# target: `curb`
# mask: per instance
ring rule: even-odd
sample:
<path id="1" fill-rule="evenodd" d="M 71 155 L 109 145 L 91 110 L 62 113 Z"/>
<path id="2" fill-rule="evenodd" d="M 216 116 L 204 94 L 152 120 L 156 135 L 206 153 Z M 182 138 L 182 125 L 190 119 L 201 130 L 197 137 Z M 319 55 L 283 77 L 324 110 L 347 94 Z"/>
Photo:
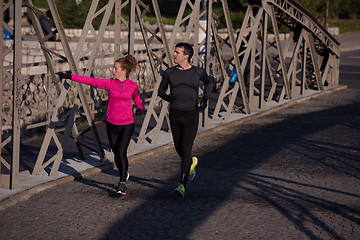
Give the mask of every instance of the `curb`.
<path id="1" fill-rule="evenodd" d="M 340 85 L 330 89 L 319 92 L 312 95 L 306 96 L 302 98 L 288 102 L 283 104 L 264 111 L 262 112 L 257 113 L 251 116 L 245 117 L 241 119 L 225 124 L 223 124 L 219 126 L 197 134 L 197 138 L 200 137 L 204 137 L 209 136 L 213 134 L 215 134 L 227 128 L 235 127 L 239 125 L 254 119 L 257 119 L 271 114 L 283 109 L 293 106 L 297 104 L 317 97 L 346 89 L 347 89 L 347 85 Z"/>
<path id="2" fill-rule="evenodd" d="M 69 183 L 81 179 L 106 171 L 113 169 L 115 165 L 112 163 L 107 163 L 100 166 L 96 167 L 64 177 L 53 180 L 36 186 L 13 195 L 1 201 L 0 202 L 0 212 L 7 208 L 29 199 L 36 194 L 40 193 L 54 187 Z M 228 128 L 235 127 L 251 120 L 260 118 L 274 113 L 280 110 L 293 106 L 297 104 L 323 95 L 328 94 L 346 89 L 347 85 L 340 85 L 330 89 L 297 99 L 280 105 L 244 118 L 227 123 L 198 133 L 195 140 L 197 141 L 204 137 L 207 137 L 218 133 Z M 129 156 L 129 162 L 134 163 L 142 161 L 146 159 L 165 152 L 174 149 L 172 141 L 169 143 L 156 148 L 139 153 L 135 155 Z"/>
<path id="3" fill-rule="evenodd" d="M 360 50 L 360 47 L 349 47 L 345 48 L 340 48 L 340 52 L 346 52 Z"/>

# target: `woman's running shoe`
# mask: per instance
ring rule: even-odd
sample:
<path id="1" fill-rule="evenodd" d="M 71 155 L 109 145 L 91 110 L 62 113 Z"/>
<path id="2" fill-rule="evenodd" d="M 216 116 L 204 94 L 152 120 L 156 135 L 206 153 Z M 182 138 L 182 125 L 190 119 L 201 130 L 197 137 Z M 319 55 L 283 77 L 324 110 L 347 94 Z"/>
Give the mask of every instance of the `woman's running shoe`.
<path id="1" fill-rule="evenodd" d="M 117 189 L 117 193 L 124 195 L 126 195 L 126 191 L 127 187 L 125 182 L 119 182 Z"/>

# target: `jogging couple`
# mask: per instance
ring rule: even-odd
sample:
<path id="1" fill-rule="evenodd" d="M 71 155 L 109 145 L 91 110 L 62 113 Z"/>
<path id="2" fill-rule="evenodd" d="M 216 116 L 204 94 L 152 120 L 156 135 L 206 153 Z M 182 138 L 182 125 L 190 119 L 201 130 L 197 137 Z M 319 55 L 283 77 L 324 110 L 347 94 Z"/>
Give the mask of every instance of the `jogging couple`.
<path id="1" fill-rule="evenodd" d="M 207 106 L 207 102 L 212 89 L 212 81 L 204 69 L 190 65 L 191 59 L 193 55 L 193 49 L 190 44 L 182 42 L 177 44 L 173 54 L 175 66 L 168 69 L 164 72 L 158 93 L 161 98 L 170 103 L 169 115 L 172 134 L 175 148 L 177 153 L 181 158 L 181 172 L 179 182 L 174 191 L 179 197 L 184 197 L 188 179 L 193 180 L 195 176 L 195 168 L 199 160 L 192 155 L 192 147 L 197 133 L 199 118 L 199 110 L 204 110 Z M 134 129 L 134 122 L 132 110 L 133 100 L 137 108 L 135 115 L 141 115 L 143 111 L 137 84 L 129 79 L 130 72 L 136 70 L 137 64 L 136 60 L 133 56 L 129 55 L 115 61 L 112 71 L 113 78 L 107 79 L 101 79 L 72 74 L 68 72 L 58 74 L 61 79 L 65 78 L 108 91 L 108 101 L 106 126 L 109 143 L 115 159 L 115 163 L 118 169 L 120 178 L 117 187 L 117 193 L 125 195 L 127 188 L 126 181 L 129 179 L 127 151 Z M 198 95 L 201 80 L 205 85 L 204 97 L 198 102 Z M 170 86 L 170 94 L 165 93 Z"/>

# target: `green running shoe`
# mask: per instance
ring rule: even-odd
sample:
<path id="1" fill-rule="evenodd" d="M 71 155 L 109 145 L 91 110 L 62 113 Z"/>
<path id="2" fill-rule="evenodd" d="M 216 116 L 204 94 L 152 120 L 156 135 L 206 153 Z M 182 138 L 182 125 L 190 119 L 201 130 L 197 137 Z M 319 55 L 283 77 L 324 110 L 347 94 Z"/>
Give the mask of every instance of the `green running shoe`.
<path id="1" fill-rule="evenodd" d="M 174 189 L 175 194 L 179 197 L 184 197 L 185 193 L 185 186 L 183 184 L 179 183 L 177 188 Z"/>
<path id="2" fill-rule="evenodd" d="M 190 169 L 189 176 L 190 181 L 191 181 L 195 178 L 196 170 L 195 172 L 195 167 L 196 167 L 198 163 L 198 159 L 196 157 L 192 157 L 192 164 Z"/>

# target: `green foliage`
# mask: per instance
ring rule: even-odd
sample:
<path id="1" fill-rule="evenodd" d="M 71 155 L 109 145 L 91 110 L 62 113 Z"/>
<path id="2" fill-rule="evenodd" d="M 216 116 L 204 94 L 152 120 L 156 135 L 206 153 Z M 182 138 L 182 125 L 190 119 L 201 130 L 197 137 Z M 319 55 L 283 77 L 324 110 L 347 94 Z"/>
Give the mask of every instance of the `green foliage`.
<path id="1" fill-rule="evenodd" d="M 342 0 L 344 1 L 340 4 L 339 5 L 339 14 L 343 15 L 341 16 L 344 17 L 349 18 L 353 18 L 358 14 L 360 14 L 360 1 L 358 0 Z"/>
<path id="2" fill-rule="evenodd" d="M 78 9 L 78 16 L 80 20 L 81 18 L 81 25 L 79 26 L 83 26 L 85 23 L 91 4 L 92 1 L 90 0 L 84 0 L 79 4 Z M 77 28 L 81 28 L 83 27 L 79 27 Z"/>
<path id="3" fill-rule="evenodd" d="M 235 28 L 236 29 L 241 27 L 243 20 L 245 16 L 245 13 L 243 12 L 236 12 L 230 11 L 230 14 L 232 22 L 233 28 Z"/>
<path id="4" fill-rule="evenodd" d="M 65 28 L 78 28 L 83 25 L 83 24 L 80 17 L 79 16 L 78 7 L 75 1 L 76 0 L 59 0 L 55 1 L 62 23 Z M 49 8 L 48 3 L 47 5 L 47 0 L 33 0 L 33 3 L 35 7 L 45 9 L 43 10 L 48 10 Z"/>
<path id="5" fill-rule="evenodd" d="M 32 1 L 34 5 L 35 6 L 38 8 L 49 9 L 48 5 L 46 0 L 34 0 Z"/>
<path id="6" fill-rule="evenodd" d="M 83 28 L 92 2 L 92 0 L 85 0 L 81 1 L 79 5 L 77 5 L 75 0 L 56 0 L 55 2 L 64 27 L 67 28 Z M 46 0 L 33 0 L 34 6 L 45 9 L 49 9 L 49 7 Z M 101 23 L 104 13 L 102 13 L 94 19 L 92 23 L 95 29 L 98 29 Z M 107 1 L 99 1 L 97 8 L 98 11 L 100 9 L 107 4 Z M 114 18 L 113 13 L 110 21 L 114 22 Z"/>
<path id="7" fill-rule="evenodd" d="M 340 17 L 344 18 L 348 18 L 353 17 L 357 14 L 360 14 L 360 1 L 358 0 L 329 0 L 329 7 L 328 11 L 329 15 L 329 19 L 336 19 Z M 326 11 L 326 5 L 328 0 L 297 0 L 297 2 L 309 11 L 316 17 L 319 19 L 323 19 L 325 17 Z"/>
<path id="8" fill-rule="evenodd" d="M 83 0 L 78 6 L 74 0 L 55 0 L 61 18 L 65 28 L 83 28 L 85 23 L 92 0 Z M 329 22 L 333 19 L 355 19 L 360 13 L 360 0 L 329 0 Z M 182 1 L 180 0 L 158 0 L 158 4 L 160 9 L 163 23 L 169 25 L 174 24 Z M 228 0 L 232 22 L 234 28 L 240 28 L 248 5 L 248 1 L 242 0 Z M 324 21 L 326 10 L 326 4 L 327 0 L 295 0 L 301 5 L 314 15 L 320 22 Z M 221 28 L 225 27 L 222 6 L 220 2 L 215 1 L 213 4 L 213 11 L 221 20 L 219 27 Z M 34 5 L 39 8 L 49 9 L 47 2 L 47 0 L 33 0 Z M 91 22 L 96 30 L 99 28 L 103 15 L 101 14 Z M 156 24 L 156 20 L 154 16 L 148 14 L 144 16 L 144 20 L 152 24 Z M 107 0 L 101 0 L 99 3 L 98 10 L 107 4 Z M 128 7 L 122 11 L 123 17 L 128 20 Z M 340 28 L 348 29 L 352 27 L 340 22 L 339 24 Z M 152 9 L 152 0 L 142 0 L 143 3 L 148 4 Z M 114 24 L 114 13 L 112 13 L 109 22 L 110 24 Z M 189 8 L 185 10 L 185 14 L 190 14 L 191 9 Z M 357 25 L 356 20 L 353 24 Z"/>
<path id="9" fill-rule="evenodd" d="M 161 17 L 163 24 L 169 25 L 173 25 L 175 22 L 178 11 L 180 7 L 181 1 L 173 1 L 169 2 L 169 0 L 158 0 L 159 10 L 160 8 Z M 143 0 L 142 2 L 148 5 L 152 14 L 145 14 L 143 18 L 145 22 L 148 22 L 153 25 L 157 23 L 155 16 L 155 12 L 153 9 L 151 0 Z M 128 13 L 129 9 L 124 9 L 122 16 L 127 20 L 129 19 Z"/>
<path id="10" fill-rule="evenodd" d="M 82 25 L 83 25 L 83 20 L 80 18 L 77 4 L 76 4 L 75 0 L 58 0 L 56 3 L 64 27 L 67 28 L 77 28 Z"/>
<path id="11" fill-rule="evenodd" d="M 158 3 L 161 15 L 162 20 L 164 24 L 171 25 L 175 24 L 176 19 L 178 12 L 180 8 L 181 2 L 180 0 L 168 1 L 170 0 L 158 0 Z M 241 27 L 242 20 L 243 20 L 248 3 L 241 3 L 237 0 L 229 1 L 229 8 L 231 9 L 230 14 L 234 27 L 237 28 Z M 223 16 L 223 12 L 222 5 L 218 2 L 213 3 L 213 10 L 219 17 Z M 148 22 L 151 24 L 156 24 L 156 20 L 155 17 L 149 14 L 144 16 L 144 21 Z M 151 8 L 151 10 L 154 14 L 152 7 L 152 0 L 143 0 L 142 2 L 149 5 Z M 192 9 L 188 5 L 185 10 L 184 15 L 186 16 L 190 14 Z M 123 16 L 127 21 L 129 17 L 127 14 L 123 14 Z M 124 13 L 128 13 L 128 9 L 124 9 Z M 224 27 L 225 25 L 221 23 L 220 27 Z"/>
<path id="12" fill-rule="evenodd" d="M 172 19 L 173 23 L 175 23 L 175 20 L 179 10 L 181 3 L 181 1 L 171 1 L 171 2 L 168 0 L 158 0 L 158 3 L 160 11 L 162 16 L 162 20 L 164 21 L 164 19 Z M 150 2 L 152 1 L 147 1 Z M 150 5 L 152 5 L 151 3 Z"/>
<path id="13" fill-rule="evenodd" d="M 340 34 L 347 32 L 353 32 L 360 31 L 360 21 L 352 20 L 340 20 L 336 21 L 330 21 L 329 23 L 329 27 L 338 27 L 340 31 Z"/>
<path id="14" fill-rule="evenodd" d="M 244 18 L 248 4 L 247 2 L 240 2 L 240 1 L 237 3 L 233 3 L 232 5 L 229 3 L 230 16 L 232 21 L 233 28 L 240 28 L 242 24 Z M 219 28 L 224 28 L 225 26 L 225 20 L 223 17 L 224 13 L 221 2 L 215 2 L 213 5 L 213 11 L 221 20 L 222 18 L 222 23 L 219 24 Z"/>
<path id="15" fill-rule="evenodd" d="M 325 17 L 326 4 L 326 0 L 298 0 L 297 2 L 305 8 L 310 12 L 316 17 L 318 18 L 318 19 L 323 17 L 324 15 Z"/>

